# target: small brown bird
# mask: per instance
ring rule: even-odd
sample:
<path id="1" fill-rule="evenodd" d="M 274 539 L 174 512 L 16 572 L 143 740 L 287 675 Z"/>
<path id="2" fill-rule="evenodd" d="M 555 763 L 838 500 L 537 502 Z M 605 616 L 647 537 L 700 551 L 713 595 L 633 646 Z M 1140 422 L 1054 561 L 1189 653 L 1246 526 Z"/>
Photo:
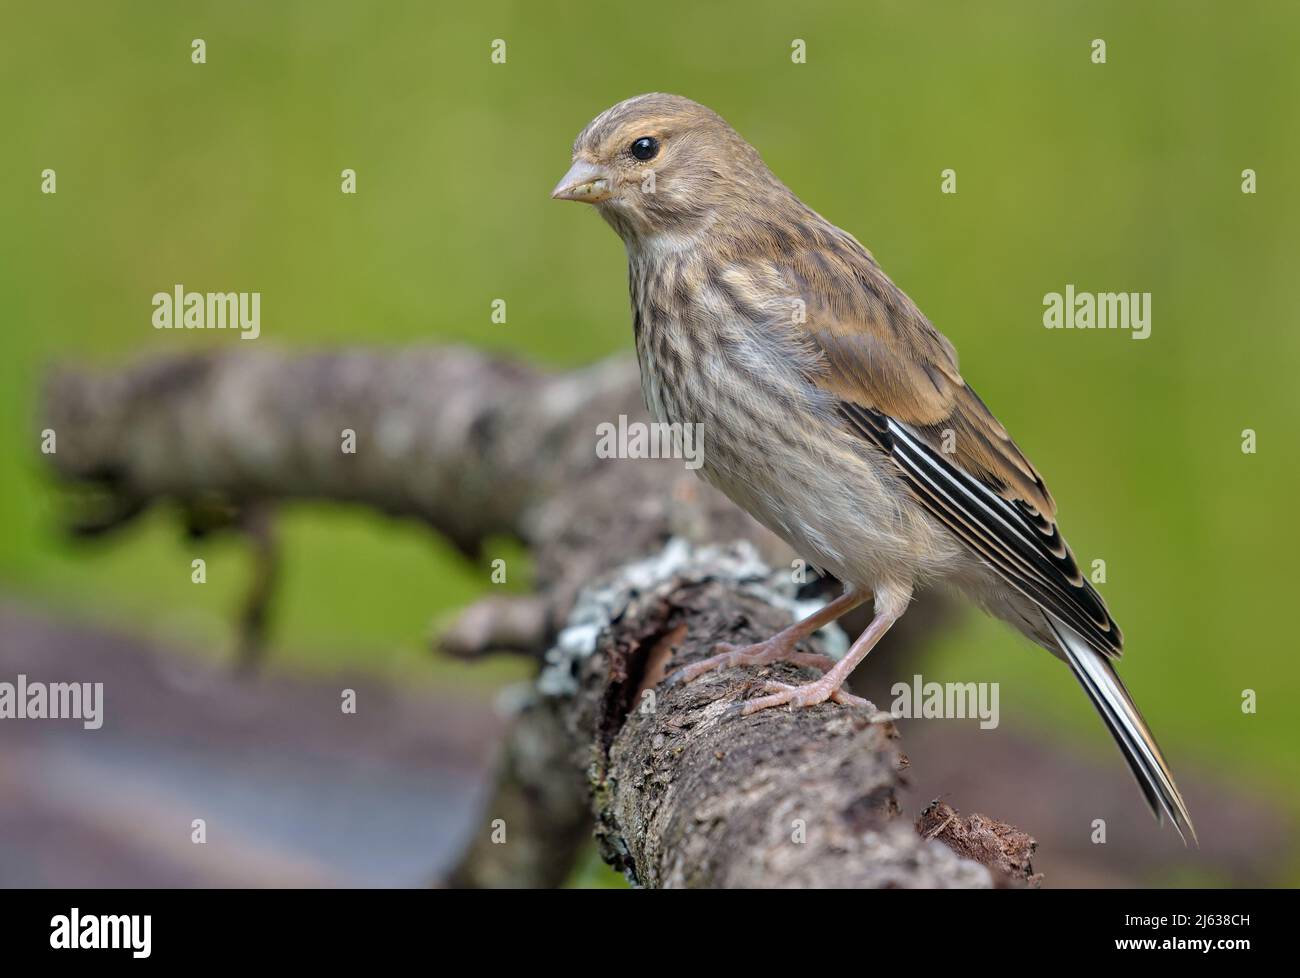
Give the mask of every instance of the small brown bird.
<path id="1" fill-rule="evenodd" d="M 745 715 L 777 705 L 806 706 L 826 701 L 861 702 L 843 690 L 843 681 L 907 608 L 916 585 L 947 582 L 1069 664 L 1121 748 L 1155 814 L 1195 838 L 1191 820 L 1160 749 L 1112 665 L 1122 650 L 1122 634 L 1057 530 L 1055 504 L 1039 474 L 960 374 L 955 350 L 856 239 L 806 206 L 767 168 L 756 150 L 715 112 L 684 97 L 651 93 L 623 101 L 597 116 L 576 138 L 571 167 L 551 196 L 591 203 L 622 238 L 627 249 L 635 340 L 647 406 L 662 423 L 704 424 L 702 475 L 803 555 L 844 582 L 844 594 L 825 608 L 758 645 L 725 651 L 675 674 L 673 681 L 688 681 L 712 669 L 785 660 L 812 662 L 795 644 L 870 598 L 875 617 L 843 658 L 827 667 L 822 679 L 802 686 L 777 685 L 742 708 Z"/>

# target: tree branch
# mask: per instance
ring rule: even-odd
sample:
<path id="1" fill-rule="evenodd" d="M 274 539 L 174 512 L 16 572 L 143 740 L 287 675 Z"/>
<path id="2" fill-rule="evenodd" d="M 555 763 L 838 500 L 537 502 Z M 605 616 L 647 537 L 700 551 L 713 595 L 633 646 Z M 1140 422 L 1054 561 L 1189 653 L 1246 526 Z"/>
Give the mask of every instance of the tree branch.
<path id="1" fill-rule="evenodd" d="M 984 867 L 916 834 L 900 815 L 894 792 L 904 763 L 887 715 L 833 704 L 727 720 L 722 713 L 764 678 L 800 675 L 792 666 L 726 671 L 681 688 L 656 689 L 667 667 L 706 655 L 717 641 L 751 642 L 792 621 L 835 582 L 792 580 L 790 549 L 675 461 L 597 459 L 597 424 L 644 418 L 635 366 L 619 359 L 568 373 L 549 374 L 465 349 L 417 349 L 395 354 L 356 352 L 294 356 L 246 352 L 161 359 L 105 375 L 63 370 L 49 383 L 39 427 L 55 428 L 59 451 L 48 458 L 63 479 L 95 488 L 110 512 L 134 513 L 162 499 L 223 501 L 236 512 L 230 524 L 245 527 L 244 510 L 290 499 L 333 498 L 420 520 L 475 555 L 493 534 L 513 533 L 531 549 L 538 589 L 530 598 L 490 598 L 461 614 L 441 643 L 463 657 L 504 646 L 545 660 L 503 750 L 496 793 L 451 885 L 548 885 L 562 883 L 593 822 L 604 857 L 644 886 L 988 886 L 993 879 Z M 829 629 L 821 640 L 844 646 L 843 634 Z M 492 832 L 498 818 L 505 826 L 505 845 Z M 908 617 L 933 621 L 922 606 Z"/>

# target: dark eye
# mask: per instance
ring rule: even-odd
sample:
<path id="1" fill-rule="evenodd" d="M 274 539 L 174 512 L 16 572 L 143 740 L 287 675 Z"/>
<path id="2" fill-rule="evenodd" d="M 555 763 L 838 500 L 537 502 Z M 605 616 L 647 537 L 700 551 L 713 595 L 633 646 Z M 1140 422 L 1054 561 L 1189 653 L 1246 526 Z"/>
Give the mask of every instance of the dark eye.
<path id="1" fill-rule="evenodd" d="M 657 139 L 648 136 L 639 138 L 630 145 L 629 151 L 634 158 L 642 162 L 651 160 L 657 155 L 659 148 L 659 143 Z"/>

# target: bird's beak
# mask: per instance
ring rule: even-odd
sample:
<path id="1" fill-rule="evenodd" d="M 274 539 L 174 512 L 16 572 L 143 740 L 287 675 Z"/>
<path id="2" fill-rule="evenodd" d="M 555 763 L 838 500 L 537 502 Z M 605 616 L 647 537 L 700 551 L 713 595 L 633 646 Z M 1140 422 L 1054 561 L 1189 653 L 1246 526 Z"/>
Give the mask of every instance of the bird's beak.
<path id="1" fill-rule="evenodd" d="M 608 176 L 604 170 L 595 164 L 578 159 L 557 185 L 551 195 L 553 199 L 595 203 L 608 199 L 611 195 Z"/>

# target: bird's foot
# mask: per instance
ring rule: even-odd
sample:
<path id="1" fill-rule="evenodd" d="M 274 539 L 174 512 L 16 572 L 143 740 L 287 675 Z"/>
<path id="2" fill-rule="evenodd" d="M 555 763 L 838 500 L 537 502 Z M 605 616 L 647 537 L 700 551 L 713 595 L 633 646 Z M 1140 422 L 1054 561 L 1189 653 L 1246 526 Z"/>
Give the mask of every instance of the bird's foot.
<path id="1" fill-rule="evenodd" d="M 764 689 L 767 695 L 735 704 L 728 711 L 727 716 L 748 716 L 769 708 L 787 705 L 796 708 L 812 706 L 829 700 L 836 703 L 852 706 L 869 706 L 869 702 L 844 690 L 842 679 L 827 675 L 811 683 L 796 686 L 775 682 L 766 682 Z"/>
<path id="2" fill-rule="evenodd" d="M 729 643 L 719 643 L 715 648 L 721 650 L 713 656 L 690 664 L 674 672 L 667 678 L 666 685 L 671 686 L 688 683 L 711 671 L 739 666 L 764 665 L 782 661 L 826 671 L 834 666 L 836 661 L 827 656 L 797 651 L 794 647 L 796 642 L 779 634 L 765 641 L 746 646 L 736 646 Z"/>

